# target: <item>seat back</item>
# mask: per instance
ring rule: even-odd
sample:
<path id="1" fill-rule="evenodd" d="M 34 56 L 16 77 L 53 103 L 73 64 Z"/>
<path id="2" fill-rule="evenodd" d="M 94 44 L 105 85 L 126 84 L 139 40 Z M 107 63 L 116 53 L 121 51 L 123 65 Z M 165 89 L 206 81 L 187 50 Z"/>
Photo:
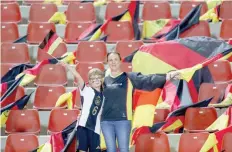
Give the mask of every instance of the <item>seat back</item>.
<path id="1" fill-rule="evenodd" d="M 48 131 L 53 133 L 61 131 L 71 124 L 73 122 L 76 120 L 77 120 L 78 116 L 80 113 L 81 112 L 77 109 L 70 110 L 68 109 L 53 109 L 51 112 L 50 116 L 49 117 Z"/>
<path id="2" fill-rule="evenodd" d="M 154 133 L 156 134 L 151 133 L 147 134 L 143 134 L 138 137 L 136 141 L 135 150 L 135 152 L 157 152 L 161 150 L 162 148 L 162 152 L 170 152 L 170 150 L 168 138 L 166 134 L 162 132 L 158 132 L 160 133 Z"/>
<path id="3" fill-rule="evenodd" d="M 125 62 L 121 63 L 121 68 L 123 72 L 132 72 L 132 64 L 130 63 L 123 63 Z"/>
<path id="4" fill-rule="evenodd" d="M 1 66 L 1 71 L 0 75 L 1 73 L 1 78 L 13 67 L 17 64 L 13 64 L 9 63 L 11 64 L 6 63 L 2 63 L 0 64 Z"/>
<path id="5" fill-rule="evenodd" d="M 56 32 L 55 24 L 53 23 L 42 23 L 42 22 L 40 23 L 32 22 L 28 24 L 27 35 L 28 33 L 27 39 L 27 43 L 33 44 L 37 44 L 42 42 L 47 34 L 52 30 L 55 32 Z"/>
<path id="6" fill-rule="evenodd" d="M 56 4 L 48 4 L 38 3 L 36 4 L 32 4 L 30 8 L 29 17 L 29 21 L 32 22 L 48 22 L 48 21 L 54 14 L 55 13 L 58 11 Z"/>
<path id="7" fill-rule="evenodd" d="M 22 152 L 31 151 L 35 149 L 39 146 L 39 142 L 37 136 L 36 136 L 32 134 L 12 134 L 8 135 L 8 136 L 6 140 L 5 152 L 13 152 L 17 151 L 18 152 Z"/>
<path id="8" fill-rule="evenodd" d="M 6 124 L 6 130 L 5 128 L 6 133 L 14 133 L 25 132 L 37 134 L 40 132 L 40 122 L 39 115 L 38 111 L 34 109 L 29 109 L 31 110 L 11 110 L 8 117 Z"/>
<path id="9" fill-rule="evenodd" d="M 184 128 L 185 129 L 188 131 L 195 130 L 204 130 L 212 124 L 217 118 L 217 113 L 215 108 L 213 107 L 205 107 L 203 108 L 188 108 L 185 115 Z"/>
<path id="10" fill-rule="evenodd" d="M 225 19 L 232 19 L 231 9 L 232 7 L 232 1 L 227 0 L 229 1 L 224 0 L 226 1 L 222 1 L 221 5 L 220 6 L 220 15 L 219 13 L 220 17 L 220 18 Z"/>
<path id="11" fill-rule="evenodd" d="M 182 19 L 195 7 L 200 4 L 202 4 L 202 6 L 200 14 L 201 15 L 205 14 L 208 10 L 208 8 L 206 2 L 202 1 L 182 1 L 180 6 L 179 17 L 181 19 Z"/>
<path id="12" fill-rule="evenodd" d="M 106 7 L 105 20 L 106 20 L 119 15 L 123 13 L 128 9 L 129 3 L 127 2 L 116 2 L 118 3 L 114 2 L 109 2 L 111 3 L 108 3 Z"/>
<path id="13" fill-rule="evenodd" d="M 38 86 L 35 93 L 34 104 L 34 108 L 41 109 L 52 109 L 54 108 L 57 101 L 60 96 L 66 92 L 65 88 L 62 86 Z M 65 104 L 61 106 L 62 107 L 66 106 L 65 105 Z"/>
<path id="14" fill-rule="evenodd" d="M 225 40 L 228 40 L 232 38 L 232 19 L 226 19 L 222 21 L 220 33 L 220 37 Z"/>
<path id="15" fill-rule="evenodd" d="M 21 63 L 28 63 L 30 62 L 29 53 L 28 47 L 27 44 L 23 43 L 2 43 L 1 46 L 1 63 L 16 63 L 14 64 Z"/>
<path id="16" fill-rule="evenodd" d="M 1 22 L 13 22 L 17 23 L 21 21 L 21 16 L 20 9 L 18 3 L 1 3 Z"/>
<path id="17" fill-rule="evenodd" d="M 72 22 L 95 22 L 96 20 L 95 9 L 92 3 L 73 3 L 69 4 L 66 12 L 67 20 L 67 21 Z"/>
<path id="18" fill-rule="evenodd" d="M 226 133 L 223 137 L 222 146 L 221 150 L 223 151 L 224 149 L 225 152 L 229 152 L 232 151 L 231 140 L 232 142 L 232 133 L 230 132 Z"/>
<path id="19" fill-rule="evenodd" d="M 78 62 L 104 62 L 106 57 L 107 51 L 107 49 L 105 43 L 102 41 L 96 41 L 92 42 L 88 41 L 84 41 L 80 42 L 77 48 L 77 58 Z"/>
<path id="20" fill-rule="evenodd" d="M 66 69 L 60 64 L 45 64 L 47 65 L 43 65 L 40 70 L 38 75 L 35 80 L 35 84 L 41 86 L 50 86 L 65 85 L 67 84 L 67 80 Z"/>
<path id="21" fill-rule="evenodd" d="M 155 110 L 154 123 L 157 123 L 165 121 L 167 117 L 170 112 L 170 110 L 168 109 L 157 109 Z"/>
<path id="22" fill-rule="evenodd" d="M 147 1 L 149 2 L 145 2 L 144 5 L 142 15 L 142 19 L 145 20 L 154 20 L 163 19 L 167 19 L 172 17 L 170 5 L 168 1 L 158 1 L 152 2 L 154 1 Z"/>
<path id="23" fill-rule="evenodd" d="M 17 24 L 13 23 L 3 23 L 2 21 L 1 26 L 1 42 L 13 42 L 19 38 L 19 33 Z"/>

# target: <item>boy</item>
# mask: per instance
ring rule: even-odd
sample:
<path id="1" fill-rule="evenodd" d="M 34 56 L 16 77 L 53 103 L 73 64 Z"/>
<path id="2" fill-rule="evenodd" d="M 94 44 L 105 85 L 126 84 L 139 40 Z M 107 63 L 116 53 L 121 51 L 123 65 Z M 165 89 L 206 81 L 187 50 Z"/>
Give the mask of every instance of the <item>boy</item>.
<path id="1" fill-rule="evenodd" d="M 82 108 L 81 115 L 79 120 L 79 124 L 77 132 L 78 135 L 79 145 L 78 149 L 82 152 L 99 152 L 101 151 L 100 146 L 100 118 L 102 111 L 103 99 L 102 88 L 102 84 L 104 76 L 104 73 L 100 70 L 96 68 L 91 69 L 88 73 L 89 85 L 88 87 L 78 72 L 73 68 L 67 65 L 66 64 L 67 69 L 72 73 L 77 80 L 77 83 L 80 90 L 81 99 L 82 103 Z"/>

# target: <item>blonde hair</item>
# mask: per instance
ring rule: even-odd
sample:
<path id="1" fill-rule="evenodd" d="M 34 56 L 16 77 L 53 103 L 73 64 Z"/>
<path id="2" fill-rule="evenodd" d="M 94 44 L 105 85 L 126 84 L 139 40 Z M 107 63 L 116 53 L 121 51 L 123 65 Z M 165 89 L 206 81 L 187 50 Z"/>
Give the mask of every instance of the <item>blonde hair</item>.
<path id="1" fill-rule="evenodd" d="M 89 70 L 88 75 L 88 79 L 89 79 L 93 76 L 98 75 L 102 77 L 103 79 L 104 75 L 104 74 L 100 69 L 96 68 L 91 68 L 93 69 Z"/>

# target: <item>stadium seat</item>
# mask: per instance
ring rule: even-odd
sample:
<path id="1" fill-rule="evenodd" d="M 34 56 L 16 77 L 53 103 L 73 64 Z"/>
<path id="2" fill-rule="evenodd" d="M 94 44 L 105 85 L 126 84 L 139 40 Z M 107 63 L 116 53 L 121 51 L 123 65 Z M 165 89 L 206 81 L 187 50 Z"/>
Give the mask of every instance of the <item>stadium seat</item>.
<path id="1" fill-rule="evenodd" d="M 28 33 L 27 39 L 27 43 L 33 44 L 37 44 L 42 42 L 45 37 L 50 31 L 50 30 L 54 30 L 52 31 L 56 32 L 55 24 L 53 23 L 32 23 L 32 22 L 28 24 L 27 35 Z"/>
<path id="2" fill-rule="evenodd" d="M 121 14 L 125 12 L 128 8 L 129 3 L 127 2 L 110 2 L 112 3 L 108 3 L 106 7 L 105 20 L 106 20 Z"/>
<path id="3" fill-rule="evenodd" d="M 53 53 L 52 56 L 50 55 L 42 49 L 38 48 L 37 61 L 39 62 L 46 59 L 50 59 L 54 57 L 60 57 L 66 53 L 67 51 L 67 47 L 65 43 L 60 43 Z"/>
<path id="4" fill-rule="evenodd" d="M 121 68 L 123 72 L 132 72 L 132 64 L 131 63 L 127 63 L 123 62 L 122 64 L 121 62 Z"/>
<path id="5" fill-rule="evenodd" d="M 143 43 L 142 41 L 121 41 L 116 44 L 116 48 L 115 50 L 119 53 L 120 53 L 122 59 L 128 56 L 135 51 L 140 48 L 141 45 L 142 47 Z"/>
<path id="6" fill-rule="evenodd" d="M 64 40 L 66 43 L 78 43 L 77 39 L 78 39 L 81 34 L 92 25 L 92 23 L 88 23 L 84 22 L 74 23 L 70 22 L 68 23 L 67 24 L 65 29 L 65 33 Z"/>
<path id="7" fill-rule="evenodd" d="M 205 14 L 208 10 L 208 8 L 206 2 L 202 1 L 182 1 L 180 6 L 179 17 L 181 19 L 182 19 L 195 7 L 200 4 L 202 4 L 201 13 L 200 13 L 201 15 Z"/>
<path id="8" fill-rule="evenodd" d="M 44 4 L 40 3 L 42 4 L 36 3 L 38 4 L 32 4 L 30 8 L 29 17 L 29 22 L 48 22 L 48 21 L 53 15 L 55 13 L 58 11 L 56 4 Z"/>
<path id="9" fill-rule="evenodd" d="M 208 22 L 204 21 L 200 21 L 199 24 L 194 25 L 189 29 L 182 33 L 180 35 L 181 38 L 187 37 L 198 36 L 205 36 L 209 37 L 211 36 L 210 32 L 210 28 Z"/>
<path id="10" fill-rule="evenodd" d="M 161 132 L 157 132 L 159 133 L 154 133 L 142 134 L 137 138 L 135 148 L 135 152 L 158 152 L 160 151 L 165 152 L 169 152 L 171 151 L 169 145 L 168 137 L 165 133 Z"/>
<path id="11" fill-rule="evenodd" d="M 38 111 L 34 109 L 29 109 L 31 110 L 11 110 L 11 112 L 10 112 L 6 123 L 6 127 L 5 132 L 8 133 L 18 133 L 25 132 L 29 133 L 38 134 L 40 131 L 40 122 L 39 115 Z"/>
<path id="12" fill-rule="evenodd" d="M 17 24 L 13 23 L 1 23 L 1 42 L 13 42 L 19 38 L 19 33 Z"/>
<path id="13" fill-rule="evenodd" d="M 55 86 L 57 87 L 51 86 L 38 86 L 35 93 L 34 104 L 34 108 L 38 109 L 42 109 L 49 110 L 54 108 L 57 101 L 60 96 L 66 92 L 65 88 L 62 86 Z M 65 105 L 62 105 L 62 107 L 65 107 Z"/>
<path id="14" fill-rule="evenodd" d="M 21 15 L 19 5 L 16 3 L 2 3 L 1 6 L 1 22 L 13 22 L 17 23 L 21 21 Z"/>
<path id="15" fill-rule="evenodd" d="M 2 43 L 1 46 L 1 63 L 15 63 L 13 64 L 22 63 L 29 63 L 30 61 L 29 54 L 29 50 L 27 44 L 23 43 Z"/>
<path id="16" fill-rule="evenodd" d="M 225 152 L 230 152 L 231 151 L 232 152 L 232 148 L 231 144 L 232 138 L 232 133 L 230 132 L 226 133 L 223 137 L 222 144 L 222 146 L 221 150 Z"/>
<path id="17" fill-rule="evenodd" d="M 49 119 L 48 128 L 48 132 L 55 133 L 55 132 L 59 132 L 66 128 L 68 126 L 73 122 L 78 119 L 79 113 L 80 115 L 80 111 L 77 109 L 70 110 L 68 109 L 53 109 L 50 114 Z"/>
<path id="18" fill-rule="evenodd" d="M 16 2 L 16 0 L 0 0 L 1 3 L 12 3 Z"/>
<path id="19" fill-rule="evenodd" d="M 108 25 L 105 32 L 105 35 L 108 35 L 107 40 L 108 43 L 115 43 L 119 41 L 132 40 L 134 39 L 134 33 L 131 22 L 127 21 L 123 22 L 111 21 Z"/>
<path id="20" fill-rule="evenodd" d="M 202 83 L 199 90 L 198 101 L 202 101 L 210 98 L 213 97 L 212 101 L 211 99 L 211 104 L 214 104 L 222 101 L 226 87 L 227 87 L 227 84 L 220 84 L 206 83 Z"/>
<path id="21" fill-rule="evenodd" d="M 104 62 L 106 57 L 107 51 L 107 49 L 105 43 L 102 41 L 96 41 L 92 42 L 88 41 L 81 41 L 78 45 L 76 55 L 77 53 L 77 61 L 80 62 Z"/>
<path id="22" fill-rule="evenodd" d="M 184 127 L 185 131 L 190 132 L 201 131 L 205 131 L 205 129 L 211 125 L 217 118 L 217 113 L 215 108 L 213 107 L 206 107 L 202 108 L 203 107 L 199 108 L 188 108 L 185 115 Z"/>
<path id="23" fill-rule="evenodd" d="M 78 3 L 80 4 L 75 3 L 71 3 L 70 5 L 69 3 L 66 13 L 68 23 L 69 22 L 95 22 L 96 20 L 95 7 L 94 9 L 93 3 Z"/>
<path id="24" fill-rule="evenodd" d="M 199 152 L 207 139 L 209 135 L 209 133 L 183 133 L 180 138 L 179 145 L 179 151 L 177 152 Z M 213 152 L 212 148 L 210 151 L 207 152 Z"/>
<path id="25" fill-rule="evenodd" d="M 152 20 L 163 19 L 167 19 L 172 18 L 171 10 L 170 5 L 168 1 L 158 1 L 152 2 L 154 1 L 148 1 L 150 2 L 145 2 L 144 5 L 142 15 L 142 19 L 145 20 Z"/>
<path id="26" fill-rule="evenodd" d="M 220 36 L 222 39 L 227 40 L 231 39 L 232 37 L 232 19 L 228 19 L 230 20 L 223 20 L 221 25 Z"/>
<path id="27" fill-rule="evenodd" d="M 11 134 L 7 137 L 6 141 L 5 152 L 24 152 L 31 151 L 35 149 L 39 146 L 39 142 L 37 136 L 36 136 L 33 134 L 28 134 L 24 133 L 26 134 Z"/>
<path id="28" fill-rule="evenodd" d="M 44 0 L 24 0 L 23 3 L 27 5 L 31 5 L 37 3 L 44 3 Z"/>
<path id="29" fill-rule="evenodd" d="M 17 64 L 13 64 L 1 63 L 1 78 L 14 66 Z"/>
<path id="30" fill-rule="evenodd" d="M 224 2 L 223 0 L 220 7 L 220 11 L 219 15 L 221 19 L 232 19 L 231 9 L 232 7 L 232 1 L 226 0 Z"/>
<path id="31" fill-rule="evenodd" d="M 208 67 L 210 71 L 214 81 L 220 81 L 224 82 L 231 81 L 232 79 L 232 73 L 231 69 L 230 62 L 226 60 L 219 60 L 209 65 L 208 66 Z"/>
<path id="32" fill-rule="evenodd" d="M 76 66 L 76 69 L 80 74 L 85 82 L 88 82 L 88 73 L 90 69 L 94 68 L 98 68 L 103 71 L 104 71 L 104 65 L 101 63 L 80 63 L 82 62 L 78 63 Z M 76 80 L 75 81 L 76 83 Z"/>
<path id="33" fill-rule="evenodd" d="M 66 70 L 63 65 L 57 64 L 47 64 L 43 66 L 42 67 L 37 77 L 36 76 L 35 84 L 39 86 L 49 86 L 66 85 L 67 83 L 67 79 Z"/>
<path id="34" fill-rule="evenodd" d="M 154 123 L 157 123 L 165 121 L 167 117 L 170 112 L 170 110 L 168 109 L 157 109 L 155 110 Z"/>
<path id="35" fill-rule="evenodd" d="M 82 109 L 81 100 L 79 88 L 77 88 L 76 93 L 76 104 L 74 108 L 78 109 Z"/>

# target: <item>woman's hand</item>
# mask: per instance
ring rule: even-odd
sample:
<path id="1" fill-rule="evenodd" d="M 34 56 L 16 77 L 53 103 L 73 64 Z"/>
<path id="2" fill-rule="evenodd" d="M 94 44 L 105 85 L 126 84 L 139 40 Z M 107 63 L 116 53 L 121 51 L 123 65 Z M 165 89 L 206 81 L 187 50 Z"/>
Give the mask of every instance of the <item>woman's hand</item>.
<path id="1" fill-rule="evenodd" d="M 181 79 L 181 73 L 178 71 L 170 71 L 172 72 L 168 72 L 166 76 L 166 80 L 168 80 L 175 79 L 173 80 Z"/>

